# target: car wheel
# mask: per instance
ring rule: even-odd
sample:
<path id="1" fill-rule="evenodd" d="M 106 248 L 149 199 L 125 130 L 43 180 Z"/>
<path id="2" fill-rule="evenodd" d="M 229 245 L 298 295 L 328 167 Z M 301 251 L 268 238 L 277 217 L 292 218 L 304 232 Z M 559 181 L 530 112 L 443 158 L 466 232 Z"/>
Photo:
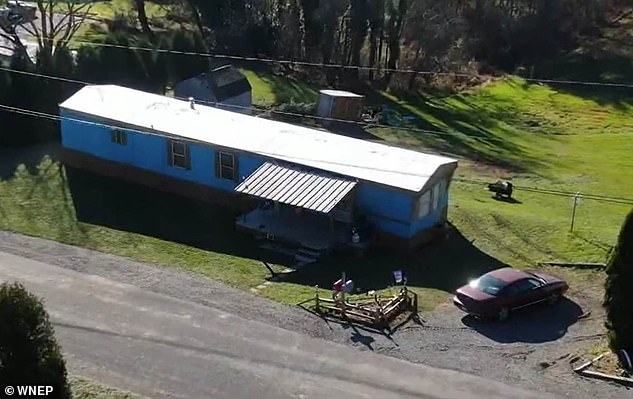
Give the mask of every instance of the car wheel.
<path id="1" fill-rule="evenodd" d="M 509 309 L 505 307 L 503 308 L 501 308 L 497 316 L 497 319 L 500 321 L 506 321 L 509 315 Z"/>
<path id="2" fill-rule="evenodd" d="M 561 297 L 562 296 L 558 293 L 554 293 L 556 294 L 553 294 L 548 298 L 547 303 L 551 305 L 555 304 L 560 301 Z"/>

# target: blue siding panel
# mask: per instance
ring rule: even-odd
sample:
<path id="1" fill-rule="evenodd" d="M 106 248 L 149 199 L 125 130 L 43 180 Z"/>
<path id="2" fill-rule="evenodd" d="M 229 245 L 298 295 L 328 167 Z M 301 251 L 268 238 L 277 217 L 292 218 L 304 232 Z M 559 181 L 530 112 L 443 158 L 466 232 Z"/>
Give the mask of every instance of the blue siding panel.
<path id="1" fill-rule="evenodd" d="M 263 157 L 251 156 L 247 156 L 241 155 L 239 161 L 239 165 L 238 165 L 240 176 L 240 181 L 242 181 L 249 176 L 267 160 Z"/>
<path id="2" fill-rule="evenodd" d="M 136 132 L 125 129 L 119 129 L 127 134 L 127 146 L 119 145 L 111 141 L 111 131 L 108 127 L 77 122 L 64 119 L 62 123 L 62 145 L 67 148 L 90 154 L 97 157 L 121 163 L 130 165 L 164 175 L 232 192 L 237 183 L 233 181 L 216 177 L 215 161 L 216 157 L 216 152 L 213 148 L 198 144 L 189 144 L 190 160 L 191 168 L 187 170 L 170 166 L 168 160 L 167 139 L 163 137 Z M 264 161 L 262 157 L 240 155 L 235 154 L 240 178 L 248 176 L 260 166 Z M 68 114 L 62 112 L 63 117 L 81 119 Z"/>
<path id="3" fill-rule="evenodd" d="M 411 233 L 411 228 L 410 224 L 414 199 L 414 195 L 410 195 L 367 183 L 363 182 L 358 186 L 356 197 L 356 204 L 359 211 L 367 215 L 369 220 L 381 230 L 405 238 L 410 237 Z"/>
<path id="4" fill-rule="evenodd" d="M 447 188 L 442 192 L 440 192 L 440 197 L 438 201 L 438 205 L 436 209 L 431 209 L 431 212 L 427 216 L 417 220 L 414 220 L 411 224 L 411 234 L 412 236 L 424 230 L 444 223 L 444 211 L 448 205 L 448 190 Z M 433 198 L 431 198 L 431 205 L 433 202 Z"/>

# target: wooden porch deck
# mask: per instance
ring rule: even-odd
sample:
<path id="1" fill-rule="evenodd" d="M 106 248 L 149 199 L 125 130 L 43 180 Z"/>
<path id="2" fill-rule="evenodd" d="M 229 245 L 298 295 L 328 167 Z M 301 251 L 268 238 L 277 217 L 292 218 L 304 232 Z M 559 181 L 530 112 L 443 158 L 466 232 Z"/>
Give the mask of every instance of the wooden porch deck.
<path id="1" fill-rule="evenodd" d="M 320 251 L 327 251 L 350 240 L 349 233 L 341 224 L 335 224 L 334 230 L 331 229 L 329 219 L 327 215 L 313 213 L 305 211 L 298 215 L 288 208 L 273 209 L 257 209 L 236 219 L 237 228 L 253 233 L 269 240 L 290 243 L 295 245 Z"/>

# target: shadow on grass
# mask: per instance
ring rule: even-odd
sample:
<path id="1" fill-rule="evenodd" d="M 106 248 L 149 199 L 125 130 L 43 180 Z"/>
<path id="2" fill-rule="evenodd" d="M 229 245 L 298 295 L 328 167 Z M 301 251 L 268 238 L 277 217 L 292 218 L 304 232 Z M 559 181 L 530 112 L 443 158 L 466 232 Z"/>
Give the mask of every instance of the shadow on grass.
<path id="1" fill-rule="evenodd" d="M 269 73 L 256 72 L 257 75 L 265 82 L 269 85 L 276 98 L 276 103 L 279 104 L 292 102 L 299 103 L 316 103 L 318 99 L 318 91 L 316 88 L 309 84 L 291 77 L 287 77 Z"/>
<path id="2" fill-rule="evenodd" d="M 340 278 L 344 270 L 348 279 L 352 279 L 356 288 L 362 292 L 387 288 L 394 284 L 393 270 L 402 270 L 407 279 L 409 286 L 435 289 L 447 292 L 451 292 L 469 280 L 491 270 L 507 266 L 507 265 L 484 253 L 477 248 L 457 230 L 453 230 L 445 241 L 429 245 L 411 254 L 403 254 L 385 249 L 377 249 L 370 252 L 363 259 L 347 255 L 336 255 L 311 266 L 299 270 L 287 276 L 286 282 L 310 286 L 317 286 L 329 289 L 334 281 Z"/>
<path id="3" fill-rule="evenodd" d="M 236 231 L 234 227 L 235 214 L 222 207 L 196 201 L 190 199 L 134 184 L 120 181 L 66 166 L 66 174 L 78 221 L 143 235 L 190 246 L 209 251 L 265 261 L 283 265 L 283 260 L 258 249 L 256 241 Z"/>
<path id="4" fill-rule="evenodd" d="M 513 197 L 498 197 L 493 195 L 491 198 L 496 201 L 501 202 L 512 204 L 521 204 L 523 203 L 519 200 Z"/>
<path id="5" fill-rule="evenodd" d="M 436 101 L 430 98 L 418 97 L 406 99 L 416 109 L 413 110 L 379 92 L 373 92 L 366 98 L 371 104 L 387 107 L 397 115 L 413 117 L 405 124 L 392 127 L 390 134 L 397 139 L 401 138 L 415 142 L 443 153 L 466 157 L 477 162 L 503 167 L 510 170 L 521 172 L 536 170 L 544 166 L 541 159 L 525 151 L 523 147 L 514 143 L 510 133 L 498 134 L 500 120 L 516 120 L 516 110 L 506 104 L 494 102 L 487 98 L 485 107 L 477 104 L 473 101 L 468 101 L 464 95 L 455 95 L 451 97 L 452 102 Z M 531 134 L 527 130 L 517 134 Z M 438 126 L 434 121 L 441 121 L 442 126 Z"/>
<path id="6" fill-rule="evenodd" d="M 257 241 L 236 231 L 234 227 L 234 214 L 222 207 L 194 201 L 141 186 L 123 182 L 67 167 L 66 173 L 78 221 L 166 240 L 214 252 L 289 266 L 293 260 L 285 256 L 272 254 L 259 248 Z M 410 254 L 401 254 L 385 249 L 372 250 L 364 259 L 342 254 L 335 254 L 317 263 L 288 274 L 284 281 L 312 287 L 317 285 L 328 289 L 344 270 L 349 278 L 355 280 L 355 286 L 363 291 L 384 289 L 393 284 L 393 270 L 403 270 L 410 286 L 436 289 L 442 291 L 451 292 L 468 280 L 488 271 L 507 265 L 482 252 L 456 230 L 453 230 L 445 241 L 430 245 Z"/>
<path id="7" fill-rule="evenodd" d="M 571 326 L 576 323 L 583 313 L 582 309 L 578 304 L 567 298 L 563 298 L 559 303 L 553 306 L 545 304 L 539 304 L 513 313 L 508 320 L 501 322 L 477 319 L 471 316 L 465 316 L 461 321 L 466 325 L 498 343 L 541 343 L 554 341 L 563 337 Z"/>
<path id="8" fill-rule="evenodd" d="M 620 109 L 633 106 L 633 88 L 627 87 L 612 86 L 609 84 L 618 84 L 629 85 L 633 84 L 633 56 L 613 53 L 599 56 L 593 56 L 589 54 L 574 54 L 540 66 L 537 72 L 539 76 L 556 77 L 556 80 L 576 82 L 576 81 L 606 83 L 604 86 L 590 84 L 562 83 L 549 83 L 550 86 L 560 92 L 567 93 L 583 98 L 591 100 L 601 105 L 611 105 Z"/>

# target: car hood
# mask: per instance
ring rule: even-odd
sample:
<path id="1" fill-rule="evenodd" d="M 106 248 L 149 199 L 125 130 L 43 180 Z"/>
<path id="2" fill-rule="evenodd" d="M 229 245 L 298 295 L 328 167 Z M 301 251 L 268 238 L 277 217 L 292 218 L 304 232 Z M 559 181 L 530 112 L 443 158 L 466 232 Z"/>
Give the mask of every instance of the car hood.
<path id="1" fill-rule="evenodd" d="M 463 299 L 467 298 L 473 301 L 484 301 L 495 298 L 491 295 L 472 287 L 468 285 L 466 285 L 459 288 L 456 292 L 457 298 Z"/>

